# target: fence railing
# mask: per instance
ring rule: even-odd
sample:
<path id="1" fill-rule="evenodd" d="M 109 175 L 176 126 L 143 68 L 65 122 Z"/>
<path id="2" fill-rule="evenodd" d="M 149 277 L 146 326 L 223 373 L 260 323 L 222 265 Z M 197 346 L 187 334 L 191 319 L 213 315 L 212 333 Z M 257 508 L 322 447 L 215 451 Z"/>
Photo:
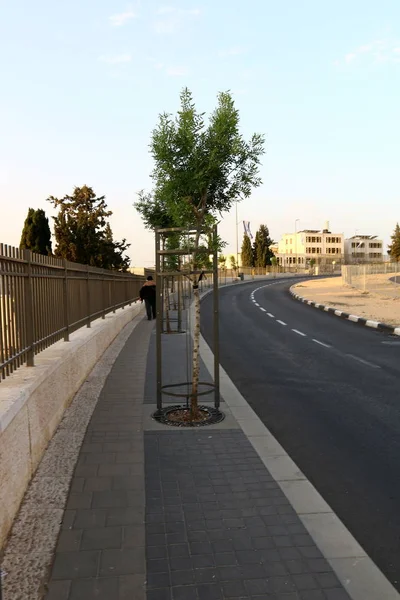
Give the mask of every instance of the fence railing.
<path id="1" fill-rule="evenodd" d="M 391 297 L 400 297 L 400 262 L 393 261 L 393 262 L 378 263 L 355 265 L 346 265 L 342 266 L 342 283 L 348 285 L 365 293 L 370 292 Z"/>
<path id="2" fill-rule="evenodd" d="M 33 366 L 35 355 L 60 340 L 68 341 L 71 333 L 83 326 L 90 327 L 92 321 L 129 304 L 137 299 L 144 277 L 127 273 L 115 272 L 36 254 L 0 243 L 0 381 L 9 375 L 22 365 Z"/>

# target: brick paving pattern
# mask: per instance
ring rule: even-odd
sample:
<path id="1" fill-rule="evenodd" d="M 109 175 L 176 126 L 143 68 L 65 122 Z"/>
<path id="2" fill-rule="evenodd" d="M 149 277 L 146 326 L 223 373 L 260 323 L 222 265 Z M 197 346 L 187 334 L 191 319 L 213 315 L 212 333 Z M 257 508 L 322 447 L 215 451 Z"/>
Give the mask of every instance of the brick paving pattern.
<path id="1" fill-rule="evenodd" d="M 276 482 L 272 478 L 242 431 L 199 430 L 195 431 L 145 432 L 146 528 L 147 600 L 348 600 L 348 596 L 302 524 Z"/>
<path id="2" fill-rule="evenodd" d="M 208 429 L 187 431 L 170 429 L 143 432 L 143 411 L 146 365 L 154 359 L 153 352 L 147 353 L 153 325 L 144 320 L 136 328 L 114 365 L 104 387 L 85 436 L 71 487 L 45 600 L 348 600 L 348 596 L 246 437 L 241 430 Z M 176 380 L 182 380 L 183 373 L 175 372 Z"/>
<path id="3" fill-rule="evenodd" d="M 55 558 L 46 600 L 145 600 L 144 464 L 142 418 L 143 393 L 148 344 L 152 325 L 145 321 L 137 326 L 114 365 L 103 389 L 89 425 L 81 450 L 71 487 Z"/>

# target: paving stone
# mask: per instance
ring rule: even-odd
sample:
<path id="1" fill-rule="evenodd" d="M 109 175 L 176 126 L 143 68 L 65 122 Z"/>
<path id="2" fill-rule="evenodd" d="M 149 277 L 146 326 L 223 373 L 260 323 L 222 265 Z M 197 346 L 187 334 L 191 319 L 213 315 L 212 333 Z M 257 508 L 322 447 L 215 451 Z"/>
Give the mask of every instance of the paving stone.
<path id="1" fill-rule="evenodd" d="M 195 575 L 197 571 L 189 570 L 183 571 L 171 571 L 171 582 L 172 586 L 177 586 L 190 585 L 194 584 L 195 580 Z"/>
<path id="2" fill-rule="evenodd" d="M 71 580 L 66 581 L 51 581 L 48 587 L 48 591 L 46 595 L 46 600 L 69 600 L 69 594 L 71 586 Z"/>
<path id="3" fill-rule="evenodd" d="M 74 528 L 81 529 L 97 528 L 105 526 L 106 520 L 106 511 L 98 509 L 82 509 L 76 511 L 74 523 Z"/>
<path id="4" fill-rule="evenodd" d="M 85 530 L 83 533 L 81 545 L 81 550 L 100 550 L 121 548 L 122 540 L 122 527 L 103 527 L 101 528 L 96 528 Z"/>
<path id="5" fill-rule="evenodd" d="M 58 552 L 56 553 L 52 576 L 53 580 L 64 580 L 82 578 L 96 577 L 97 575 L 100 553 L 96 551 L 77 551 L 75 552 Z"/>
<path id="6" fill-rule="evenodd" d="M 109 600 L 112 598 L 118 598 L 119 590 L 119 582 L 117 578 L 105 578 L 99 579 L 80 579 L 72 582 L 71 590 L 69 600 Z"/>
<path id="7" fill-rule="evenodd" d="M 61 531 L 59 538 L 58 545 L 58 549 L 60 552 L 73 551 L 78 551 L 80 547 L 82 535 L 82 530 L 76 529 L 72 529 L 70 530 L 65 530 Z"/>

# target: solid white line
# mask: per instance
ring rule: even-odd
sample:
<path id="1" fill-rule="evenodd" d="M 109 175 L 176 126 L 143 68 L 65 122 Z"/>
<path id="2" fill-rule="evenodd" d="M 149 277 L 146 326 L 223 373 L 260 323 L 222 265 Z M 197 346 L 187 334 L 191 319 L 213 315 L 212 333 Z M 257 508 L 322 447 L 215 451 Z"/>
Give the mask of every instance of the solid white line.
<path id="1" fill-rule="evenodd" d="M 382 368 L 381 367 L 377 365 L 365 360 L 361 358 L 351 354 L 349 354 L 345 355 L 363 364 L 372 368 L 378 369 Z"/>
<path id="2" fill-rule="evenodd" d="M 294 329 L 292 329 L 292 331 L 301 336 L 306 337 L 306 334 L 298 330 Z"/>
<path id="3" fill-rule="evenodd" d="M 262 307 L 260 307 L 260 310 L 264 312 L 266 312 L 266 309 Z"/>
<path id="4" fill-rule="evenodd" d="M 288 325 L 284 322 L 280 320 L 277 320 L 277 322 L 284 326 Z"/>
<path id="5" fill-rule="evenodd" d="M 312 341 L 324 347 L 328 348 L 332 347 L 331 346 L 320 341 L 316 339 L 313 339 Z"/>
<path id="6" fill-rule="evenodd" d="M 275 318 L 276 317 L 272 314 L 268 312 L 267 311 L 267 315 L 271 318 Z"/>

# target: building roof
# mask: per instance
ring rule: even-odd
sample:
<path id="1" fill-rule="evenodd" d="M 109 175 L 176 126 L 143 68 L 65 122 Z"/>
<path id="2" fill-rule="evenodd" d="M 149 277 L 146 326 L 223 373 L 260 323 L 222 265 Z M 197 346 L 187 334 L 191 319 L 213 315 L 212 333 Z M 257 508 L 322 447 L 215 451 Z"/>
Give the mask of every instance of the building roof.
<path id="1" fill-rule="evenodd" d="M 349 238 L 347 239 L 354 240 L 373 240 L 378 238 L 378 236 L 376 234 L 375 236 L 369 235 L 356 235 Z"/>

